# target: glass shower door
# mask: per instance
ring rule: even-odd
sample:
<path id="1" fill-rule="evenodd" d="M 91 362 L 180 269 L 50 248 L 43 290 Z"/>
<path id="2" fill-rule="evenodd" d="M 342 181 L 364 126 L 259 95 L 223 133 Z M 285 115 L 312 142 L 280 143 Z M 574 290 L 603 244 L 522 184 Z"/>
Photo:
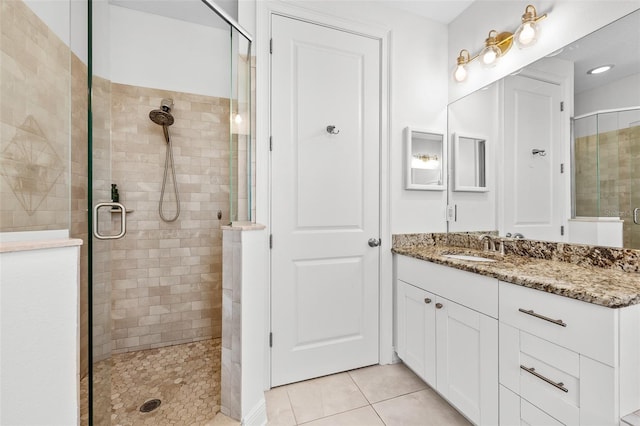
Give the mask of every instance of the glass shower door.
<path id="1" fill-rule="evenodd" d="M 630 205 L 629 212 L 630 216 L 629 225 L 629 245 L 625 243 L 625 247 L 640 249 L 640 169 L 638 162 L 640 159 L 640 109 L 636 109 L 624 113 L 628 118 L 629 126 L 627 132 L 629 171 L 630 178 L 629 182 L 630 196 Z"/>
<path id="2" fill-rule="evenodd" d="M 100 217 L 95 217 L 93 210 L 97 203 L 111 201 L 111 103 L 111 85 L 109 80 L 104 77 L 105 59 L 109 57 L 108 31 L 109 21 L 108 6 L 106 2 L 90 2 L 90 27 L 92 41 L 89 45 L 89 79 L 90 96 L 88 152 L 88 217 L 90 225 L 96 223 L 100 232 L 112 233 L 112 213 L 105 208 L 100 209 Z M 89 424 L 97 426 L 111 425 L 111 354 L 112 350 L 111 323 L 111 257 L 112 241 L 97 239 L 89 230 L 88 245 L 89 249 L 88 270 L 89 352 Z"/>

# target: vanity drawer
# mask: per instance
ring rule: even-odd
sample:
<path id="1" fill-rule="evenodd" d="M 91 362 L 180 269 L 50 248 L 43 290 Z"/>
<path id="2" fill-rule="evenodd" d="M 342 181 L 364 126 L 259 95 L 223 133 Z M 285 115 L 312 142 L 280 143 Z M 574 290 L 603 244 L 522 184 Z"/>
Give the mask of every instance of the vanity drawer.
<path id="1" fill-rule="evenodd" d="M 510 283 L 500 282 L 499 291 L 499 317 L 500 321 L 557 344 L 597 360 L 611 366 L 615 365 L 617 341 L 617 335 L 611 331 L 616 329 L 617 319 L 616 310 L 537 290 L 531 289 Z"/>
<path id="2" fill-rule="evenodd" d="M 520 396 L 565 424 L 580 424 L 580 359 L 578 354 L 556 345 L 520 331 L 520 355 L 518 365 L 520 376 Z"/>
<path id="3" fill-rule="evenodd" d="M 525 400 L 521 398 L 520 404 L 521 402 L 521 424 L 525 425 L 534 426 L 563 426 L 565 425 L 536 407 Z"/>
<path id="4" fill-rule="evenodd" d="M 498 280 L 475 273 L 459 270 L 455 268 L 442 265 L 401 255 L 396 255 L 396 262 L 397 279 L 433 293 L 494 318 L 498 318 Z"/>
<path id="5" fill-rule="evenodd" d="M 566 424 L 579 424 L 581 396 L 581 381 L 580 358 L 579 354 L 502 323 L 499 326 L 500 384 L 508 388 L 555 418 Z"/>

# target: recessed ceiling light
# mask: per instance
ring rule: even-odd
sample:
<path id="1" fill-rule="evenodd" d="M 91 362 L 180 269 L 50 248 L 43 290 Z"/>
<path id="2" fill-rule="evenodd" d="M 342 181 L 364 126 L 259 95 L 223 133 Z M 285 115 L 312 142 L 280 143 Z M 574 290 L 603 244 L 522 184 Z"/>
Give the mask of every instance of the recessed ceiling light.
<path id="1" fill-rule="evenodd" d="M 615 66 L 611 64 L 609 65 L 605 65 L 599 66 L 588 71 L 587 70 L 587 74 L 593 75 L 594 74 L 600 74 L 606 72 L 610 70 Z"/>

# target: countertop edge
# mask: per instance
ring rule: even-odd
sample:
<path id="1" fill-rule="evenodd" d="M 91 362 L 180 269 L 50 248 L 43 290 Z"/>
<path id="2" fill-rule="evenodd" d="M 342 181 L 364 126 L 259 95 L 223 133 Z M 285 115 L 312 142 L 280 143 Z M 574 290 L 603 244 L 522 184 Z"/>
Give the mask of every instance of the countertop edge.
<path id="1" fill-rule="evenodd" d="M 612 294 L 605 296 L 583 289 L 568 288 L 567 284 L 545 277 L 537 277 L 525 274 L 524 277 L 518 276 L 518 268 L 503 272 L 490 269 L 496 267 L 495 263 L 487 264 L 467 262 L 443 257 L 435 253 L 430 255 L 426 252 L 427 248 L 421 253 L 400 248 L 391 248 L 392 253 L 449 267 L 497 279 L 503 282 L 552 294 L 612 309 L 617 309 L 640 304 L 640 287 L 637 293 L 628 297 L 622 298 Z M 573 268 L 579 268 L 590 274 L 598 272 L 606 275 L 608 270 L 597 271 L 587 267 L 573 265 Z M 536 262 L 561 263 L 549 260 L 531 259 Z M 444 251 L 448 247 L 438 247 Z M 621 272 L 625 274 L 634 274 L 626 272 Z M 433 246 L 428 249 L 434 250 Z"/>
<path id="2" fill-rule="evenodd" d="M 68 247 L 79 246 L 83 245 L 83 240 L 74 238 L 64 238 L 66 239 L 44 240 L 27 241 L 5 242 L 0 242 L 0 253 L 6 253 L 27 251 L 45 249 Z"/>

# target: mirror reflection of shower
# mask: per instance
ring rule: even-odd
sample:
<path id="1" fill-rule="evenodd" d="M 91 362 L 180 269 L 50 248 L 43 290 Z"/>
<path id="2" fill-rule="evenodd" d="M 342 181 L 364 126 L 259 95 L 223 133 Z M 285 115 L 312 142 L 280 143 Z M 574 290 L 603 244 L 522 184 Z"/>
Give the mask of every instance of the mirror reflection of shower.
<path id="1" fill-rule="evenodd" d="M 166 222 L 172 222 L 178 219 L 180 212 L 180 206 L 179 193 L 176 179 L 174 158 L 171 140 L 168 129 L 174 122 L 174 118 L 171 112 L 173 105 L 173 99 L 162 99 L 160 109 L 151 110 L 148 117 L 155 123 L 162 126 L 167 146 L 166 150 L 164 170 L 163 180 L 158 210 L 160 218 Z M 176 212 L 174 216 L 170 218 L 165 217 L 163 210 L 165 192 L 169 167 L 171 170 L 173 188 L 175 196 L 176 208 Z"/>

